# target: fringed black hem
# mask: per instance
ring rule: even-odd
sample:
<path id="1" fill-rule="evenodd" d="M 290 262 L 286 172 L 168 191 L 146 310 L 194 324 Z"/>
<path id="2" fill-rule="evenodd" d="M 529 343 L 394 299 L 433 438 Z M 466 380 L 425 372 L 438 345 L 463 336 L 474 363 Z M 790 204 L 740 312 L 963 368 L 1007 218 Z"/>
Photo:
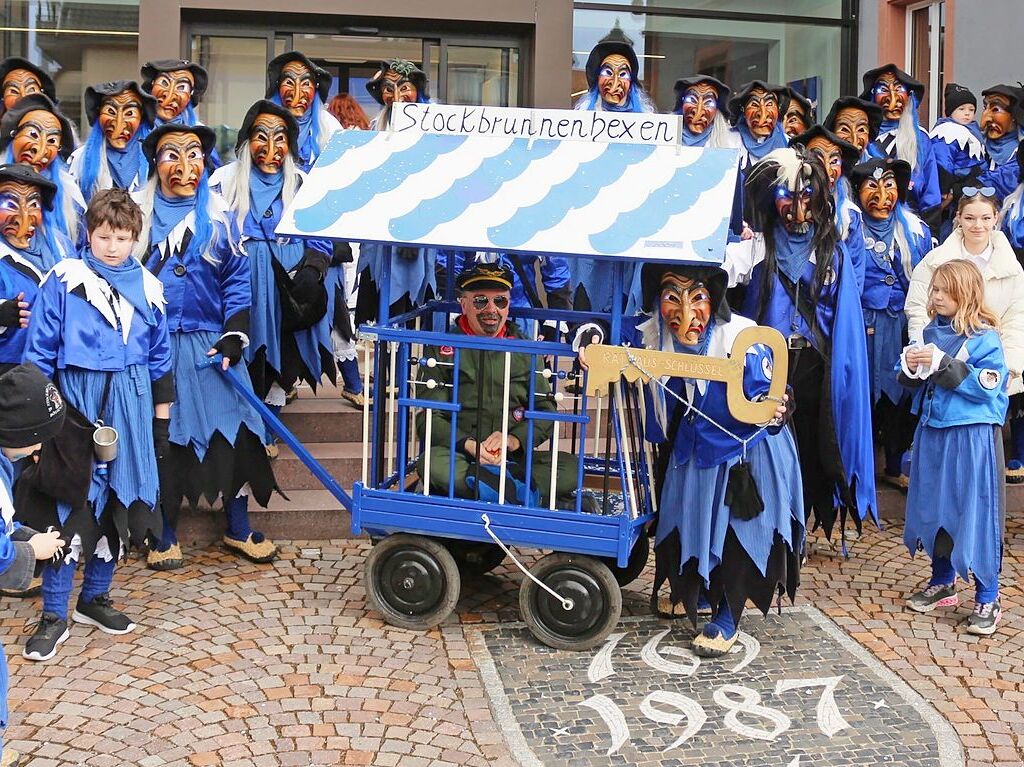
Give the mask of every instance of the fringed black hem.
<path id="1" fill-rule="evenodd" d="M 315 391 L 321 382 L 319 377 L 315 377 L 303 360 L 300 354 L 293 334 L 285 334 L 281 344 L 281 370 L 278 377 L 278 382 L 284 390 L 288 391 L 295 386 L 298 381 L 303 381 Z M 322 373 L 321 377 L 325 376 L 332 383 L 336 380 L 337 372 L 333 351 L 326 348 L 322 345 L 318 345 L 318 352 L 320 359 Z"/>
<path id="2" fill-rule="evenodd" d="M 331 324 L 332 328 L 338 335 L 341 340 L 345 342 L 351 342 L 355 339 L 355 335 L 348 306 L 345 292 L 342 286 L 336 285 L 334 289 L 334 309 Z"/>
<path id="3" fill-rule="evenodd" d="M 79 561 L 86 562 L 95 554 L 97 543 L 105 535 L 111 552 L 116 557 L 123 544 L 125 553 L 133 549 L 145 549 L 161 539 L 163 528 L 163 520 L 158 506 L 151 510 L 144 502 L 136 501 L 126 508 L 120 501 L 112 497 L 98 520 L 94 516 L 92 505 L 86 504 L 73 510 L 63 525 L 58 518 L 56 501 L 50 500 L 46 503 L 41 495 L 39 501 L 18 512 L 15 519 L 23 524 L 39 531 L 51 528 L 59 532 L 67 545 L 77 536 L 82 547 Z"/>

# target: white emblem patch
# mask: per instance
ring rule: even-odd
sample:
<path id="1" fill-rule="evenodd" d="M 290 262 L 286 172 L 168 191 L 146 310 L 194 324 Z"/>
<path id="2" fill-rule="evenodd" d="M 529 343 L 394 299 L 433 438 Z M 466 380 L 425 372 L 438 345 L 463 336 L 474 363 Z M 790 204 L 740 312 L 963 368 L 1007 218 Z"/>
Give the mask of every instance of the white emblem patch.
<path id="1" fill-rule="evenodd" d="M 995 390 L 999 385 L 1002 377 L 998 371 L 989 369 L 985 369 L 979 372 L 979 380 L 982 387 L 989 390 Z"/>
<path id="2" fill-rule="evenodd" d="M 762 358 L 762 373 L 768 381 L 772 380 L 773 369 L 773 365 L 771 359 L 766 356 Z"/>

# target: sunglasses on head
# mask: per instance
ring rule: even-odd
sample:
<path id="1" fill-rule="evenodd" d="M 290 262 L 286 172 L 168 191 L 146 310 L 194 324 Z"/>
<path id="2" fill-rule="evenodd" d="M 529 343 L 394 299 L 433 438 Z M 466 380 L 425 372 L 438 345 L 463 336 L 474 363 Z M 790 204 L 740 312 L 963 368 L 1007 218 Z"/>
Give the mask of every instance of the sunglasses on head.
<path id="1" fill-rule="evenodd" d="M 995 188 L 990 186 L 980 187 L 967 186 L 962 189 L 962 197 L 972 198 L 980 194 L 982 197 L 995 197 L 996 192 Z"/>
<path id="2" fill-rule="evenodd" d="M 492 303 L 498 310 L 503 310 L 509 306 L 509 297 L 505 295 L 490 296 L 478 295 L 473 297 L 472 302 L 473 306 L 476 310 L 481 311 L 487 308 L 488 303 Z"/>

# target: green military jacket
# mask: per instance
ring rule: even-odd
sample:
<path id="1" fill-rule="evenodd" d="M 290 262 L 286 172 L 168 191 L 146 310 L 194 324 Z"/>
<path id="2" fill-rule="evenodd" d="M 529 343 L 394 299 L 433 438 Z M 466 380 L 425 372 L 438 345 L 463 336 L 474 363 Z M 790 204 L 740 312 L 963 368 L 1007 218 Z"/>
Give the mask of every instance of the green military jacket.
<path id="1" fill-rule="evenodd" d="M 458 399 L 463 408 L 456 418 L 456 449 L 468 438 L 481 441 L 502 428 L 502 415 L 505 356 L 504 352 L 463 349 L 460 353 Z M 508 433 L 515 436 L 524 448 L 527 441 L 527 423 L 523 412 L 529 408 L 529 388 L 531 375 L 535 378 L 534 410 L 552 412 L 556 411 L 556 403 L 550 396 L 551 386 L 532 364 L 530 355 L 513 353 L 510 357 L 510 380 Z M 422 383 L 416 384 L 416 398 L 451 403 L 453 368 L 450 364 L 439 364 L 434 367 L 419 367 L 418 381 L 434 380 L 443 385 L 431 389 Z M 452 413 L 432 410 L 431 446 L 450 446 Z M 536 420 L 533 429 L 533 443 L 535 448 L 550 438 L 553 432 L 553 422 Z M 440 363 L 453 363 L 455 351 L 450 347 L 424 347 L 424 358 L 434 358 Z M 507 338 L 525 339 L 518 326 L 509 321 L 506 325 Z M 417 427 L 420 438 L 425 438 L 425 412 L 417 415 Z M 451 331 L 453 335 L 466 335 L 456 325 Z M 543 357 L 537 357 L 538 366 L 543 366 Z M 493 339 L 500 345 L 502 339 Z"/>

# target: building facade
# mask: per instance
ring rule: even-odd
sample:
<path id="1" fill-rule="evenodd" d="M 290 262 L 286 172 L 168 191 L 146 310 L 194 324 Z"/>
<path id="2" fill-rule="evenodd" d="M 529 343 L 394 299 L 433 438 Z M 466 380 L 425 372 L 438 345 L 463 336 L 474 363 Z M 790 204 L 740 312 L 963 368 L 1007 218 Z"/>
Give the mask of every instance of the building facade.
<path id="1" fill-rule="evenodd" d="M 640 61 L 640 79 L 662 111 L 673 109 L 675 79 L 701 71 L 737 86 L 754 78 L 790 84 L 826 107 L 840 94 L 859 92 L 859 70 L 893 60 L 930 86 L 921 121 L 930 123 L 938 108 L 943 83 L 954 78 L 976 91 L 1022 70 L 1013 61 L 1024 53 L 1009 40 L 1017 25 L 997 22 L 1020 15 L 1020 0 L 600 0 L 392 0 L 383 4 L 362 0 L 307 0 L 299 6 L 290 0 L 139 0 L 1 0 L 0 54 L 26 56 L 53 73 L 64 109 L 82 130 L 81 93 L 89 83 L 132 76 L 146 59 L 182 57 L 198 61 L 210 71 L 211 83 L 200 111 L 204 121 L 218 130 L 225 150 L 233 143 L 233 133 L 249 104 L 265 92 L 265 62 L 282 51 L 298 48 L 334 74 L 333 92 L 352 92 L 372 115 L 376 108 L 364 86 L 383 58 L 410 58 L 429 75 L 432 97 L 442 102 L 566 108 L 585 87 L 584 64 L 592 46 L 617 26 L 633 41 Z M 971 50 L 1005 51 L 1005 56 L 970 56 Z"/>

